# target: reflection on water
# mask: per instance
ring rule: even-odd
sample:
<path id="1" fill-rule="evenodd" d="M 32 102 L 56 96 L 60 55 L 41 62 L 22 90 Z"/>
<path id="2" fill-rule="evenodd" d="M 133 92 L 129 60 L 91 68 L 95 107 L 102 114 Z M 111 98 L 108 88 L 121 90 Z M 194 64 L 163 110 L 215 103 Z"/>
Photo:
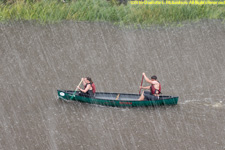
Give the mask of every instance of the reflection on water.
<path id="1" fill-rule="evenodd" d="M 150 29 L 123 29 L 104 23 L 81 23 L 65 22 L 60 24 L 43 26 L 30 22 L 19 22 L 8 24 L 0 24 L 0 84 L 0 117 L 1 121 L 0 128 L 0 149 L 90 149 L 94 150 L 105 149 L 183 149 L 225 149 L 225 130 L 224 125 L 225 99 L 223 94 L 225 79 L 224 61 L 225 53 L 225 26 L 219 21 L 202 22 L 193 24 L 188 24 L 182 27 L 171 27 L 165 28 L 157 27 Z M 68 103 L 57 99 L 57 89 L 74 90 L 82 77 L 91 76 L 97 87 L 97 91 L 131 93 L 138 93 L 143 70 L 149 76 L 155 74 L 162 84 L 162 91 L 164 95 L 172 95 L 179 96 L 179 105 L 173 106 L 130 108 L 121 108 L 105 107 L 75 102 Z"/>

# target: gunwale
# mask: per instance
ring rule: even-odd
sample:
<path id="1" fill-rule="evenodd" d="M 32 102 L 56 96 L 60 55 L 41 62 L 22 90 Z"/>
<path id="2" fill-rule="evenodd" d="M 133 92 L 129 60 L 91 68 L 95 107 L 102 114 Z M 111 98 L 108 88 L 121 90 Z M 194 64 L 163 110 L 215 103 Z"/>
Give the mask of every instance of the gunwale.
<path id="1" fill-rule="evenodd" d="M 62 99 L 68 101 L 68 100 L 77 101 L 93 104 L 103 105 L 107 106 L 124 107 L 128 107 L 147 106 L 166 105 L 176 105 L 179 97 L 175 96 L 160 96 L 159 100 L 155 100 L 147 101 L 149 100 L 140 101 L 136 99 L 140 96 L 139 94 L 121 93 L 114 93 L 96 92 L 96 93 L 94 98 L 84 97 L 78 95 L 75 91 L 65 90 L 57 90 L 59 99 Z M 119 94 L 119 99 L 118 97 Z"/>

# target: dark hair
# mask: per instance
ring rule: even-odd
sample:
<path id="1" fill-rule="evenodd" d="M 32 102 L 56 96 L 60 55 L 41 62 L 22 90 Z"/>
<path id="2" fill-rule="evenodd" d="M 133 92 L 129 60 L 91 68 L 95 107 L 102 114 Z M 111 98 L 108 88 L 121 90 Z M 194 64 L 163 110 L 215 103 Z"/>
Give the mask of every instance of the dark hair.
<path id="1" fill-rule="evenodd" d="M 89 82 L 90 80 L 91 85 L 93 83 L 92 79 L 90 77 L 86 77 Z"/>
<path id="2" fill-rule="evenodd" d="M 150 78 L 156 80 L 157 80 L 157 76 L 154 75 Z"/>

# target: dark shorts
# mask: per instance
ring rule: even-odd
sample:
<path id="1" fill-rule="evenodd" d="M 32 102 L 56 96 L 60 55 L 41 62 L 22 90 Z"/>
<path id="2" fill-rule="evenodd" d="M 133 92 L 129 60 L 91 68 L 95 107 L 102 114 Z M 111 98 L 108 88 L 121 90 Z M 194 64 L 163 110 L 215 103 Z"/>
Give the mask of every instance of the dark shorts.
<path id="1" fill-rule="evenodd" d="M 78 95 L 80 96 L 87 97 L 93 97 L 93 96 L 92 92 L 91 94 L 87 92 L 86 93 L 79 91 Z"/>
<path id="2" fill-rule="evenodd" d="M 157 100 L 160 99 L 156 96 L 152 95 L 150 91 L 144 91 L 144 99 L 147 100 Z"/>

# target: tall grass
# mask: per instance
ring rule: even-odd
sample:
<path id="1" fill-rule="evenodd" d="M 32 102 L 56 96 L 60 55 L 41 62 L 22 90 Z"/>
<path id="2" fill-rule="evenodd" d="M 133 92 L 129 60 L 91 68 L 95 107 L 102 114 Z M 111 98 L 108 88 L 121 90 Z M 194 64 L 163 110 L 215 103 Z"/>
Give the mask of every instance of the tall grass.
<path id="1" fill-rule="evenodd" d="M 0 22 L 5 22 L 13 20 L 35 20 L 41 23 L 53 23 L 65 20 L 86 21 L 103 21 L 112 22 L 118 24 L 126 25 L 133 24 L 140 24 L 146 26 L 154 24 L 168 24 L 180 22 L 185 21 L 190 21 L 202 19 L 225 19 L 225 6 L 221 5 L 160 5 L 117 5 L 111 1 L 101 0 L 80 0 L 72 1 L 69 3 L 62 3 L 56 0 L 38 0 L 40 1 L 32 2 L 17 1 L 11 4 L 6 4 L 0 3 Z"/>

